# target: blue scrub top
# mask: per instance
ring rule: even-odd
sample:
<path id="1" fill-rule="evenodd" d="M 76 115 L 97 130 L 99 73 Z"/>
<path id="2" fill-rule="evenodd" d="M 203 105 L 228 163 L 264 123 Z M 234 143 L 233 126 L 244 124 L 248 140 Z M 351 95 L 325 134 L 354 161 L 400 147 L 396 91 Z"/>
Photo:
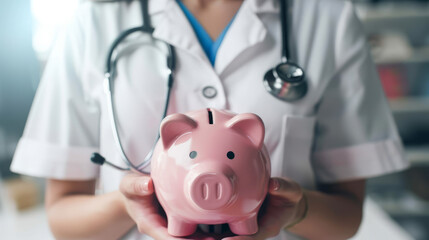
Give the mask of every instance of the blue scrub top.
<path id="1" fill-rule="evenodd" d="M 183 11 L 185 15 L 190 23 L 198 39 L 212 66 L 214 66 L 215 61 L 217 52 L 227 32 L 235 17 L 235 14 L 234 16 L 222 32 L 214 42 L 210 36 L 196 18 L 186 7 L 180 0 L 176 0 L 176 1 Z"/>

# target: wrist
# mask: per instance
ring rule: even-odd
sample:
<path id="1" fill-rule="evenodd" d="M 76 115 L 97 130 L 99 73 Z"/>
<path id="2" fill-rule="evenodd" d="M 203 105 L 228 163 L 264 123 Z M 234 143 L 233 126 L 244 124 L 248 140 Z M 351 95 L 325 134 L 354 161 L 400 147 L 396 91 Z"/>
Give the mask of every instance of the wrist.
<path id="1" fill-rule="evenodd" d="M 301 222 L 306 218 L 308 211 L 309 206 L 308 205 L 308 200 L 307 195 L 305 191 L 303 191 L 302 197 L 297 205 L 297 209 L 294 220 L 289 223 L 285 228 L 285 229 L 289 229 L 293 227 Z"/>
<path id="2" fill-rule="evenodd" d="M 113 195 L 113 205 L 111 206 L 116 206 L 117 212 L 118 217 L 119 217 L 122 219 L 126 218 L 127 219 L 131 219 L 131 218 L 128 213 L 125 203 L 125 198 L 121 192 L 117 191 L 116 191 L 112 193 Z"/>

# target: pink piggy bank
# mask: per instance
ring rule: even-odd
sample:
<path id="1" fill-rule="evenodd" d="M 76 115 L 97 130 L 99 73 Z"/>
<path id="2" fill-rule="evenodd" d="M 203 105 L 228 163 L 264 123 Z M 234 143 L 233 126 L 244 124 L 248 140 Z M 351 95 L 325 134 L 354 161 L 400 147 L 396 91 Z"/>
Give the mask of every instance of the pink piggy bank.
<path id="1" fill-rule="evenodd" d="M 238 235 L 250 235 L 258 232 L 257 214 L 266 196 L 270 174 L 270 162 L 268 154 L 263 143 L 265 130 L 262 120 L 256 114 L 234 114 L 229 112 L 212 109 L 206 109 L 184 114 L 173 114 L 164 119 L 160 127 L 160 139 L 155 148 L 152 160 L 151 173 L 157 198 L 165 211 L 168 219 L 168 233 L 174 236 L 188 236 L 195 232 L 198 224 L 219 224 L 228 223 L 232 232 Z"/>

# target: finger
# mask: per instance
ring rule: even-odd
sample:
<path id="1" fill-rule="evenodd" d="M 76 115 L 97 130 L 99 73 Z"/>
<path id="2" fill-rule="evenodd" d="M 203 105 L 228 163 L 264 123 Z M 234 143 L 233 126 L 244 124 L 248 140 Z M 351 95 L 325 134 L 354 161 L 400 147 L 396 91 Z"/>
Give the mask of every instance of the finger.
<path id="1" fill-rule="evenodd" d="M 260 228 L 258 232 L 256 234 L 245 236 L 234 236 L 223 238 L 221 239 L 224 240 L 264 240 L 268 238 L 269 238 L 270 234 L 269 236 L 265 230 L 264 232 L 262 228 Z"/>
<path id="2" fill-rule="evenodd" d="M 138 229 L 141 233 L 145 233 L 149 235 L 153 238 L 159 240 L 217 240 L 210 236 L 206 236 L 201 233 L 196 233 L 190 236 L 184 237 L 174 237 L 168 233 L 167 224 L 167 220 L 155 212 L 150 209 L 143 209 L 144 214 L 141 215 L 137 222 Z"/>
<path id="3" fill-rule="evenodd" d="M 296 203 L 300 201 L 303 195 L 303 192 L 301 186 L 297 183 L 296 182 L 286 178 L 271 178 L 269 184 L 269 194 L 281 197 L 291 202 Z"/>
<path id="4" fill-rule="evenodd" d="M 160 228 L 156 230 L 157 232 L 155 236 L 156 239 L 165 240 L 216 240 L 216 238 L 210 236 L 206 236 L 202 234 L 194 234 L 190 236 L 186 237 L 177 237 L 171 236 L 168 232 L 167 228 Z"/>
<path id="5" fill-rule="evenodd" d="M 219 238 L 216 238 L 212 236 L 207 236 L 201 233 L 198 233 L 194 234 L 188 237 L 182 239 L 193 240 L 219 240 Z"/>
<path id="6" fill-rule="evenodd" d="M 224 238 L 221 240 L 254 240 L 258 239 L 250 236 L 233 236 L 235 237 L 230 237 Z"/>
<path id="7" fill-rule="evenodd" d="M 176 238 L 172 236 L 168 233 L 167 224 L 167 220 L 157 213 L 159 212 L 153 206 L 151 207 L 144 208 L 140 210 L 140 213 L 135 220 L 137 225 L 138 231 L 141 233 L 147 234 L 153 238 L 159 240 L 175 240 L 181 238 Z M 137 201 L 136 204 L 140 204 Z"/>
<path id="8" fill-rule="evenodd" d="M 151 195 L 153 192 L 153 184 L 151 179 L 150 176 L 146 175 L 136 174 L 132 173 L 123 177 L 120 184 L 120 190 L 125 196 L 130 198 L 133 197 L 141 197 Z"/>

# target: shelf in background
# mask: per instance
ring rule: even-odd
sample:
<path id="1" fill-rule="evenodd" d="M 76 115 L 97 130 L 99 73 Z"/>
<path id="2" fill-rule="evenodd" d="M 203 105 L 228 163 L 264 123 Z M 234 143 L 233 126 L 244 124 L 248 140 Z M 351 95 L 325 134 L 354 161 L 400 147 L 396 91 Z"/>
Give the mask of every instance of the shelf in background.
<path id="1" fill-rule="evenodd" d="M 429 115 L 429 97 L 405 97 L 407 98 L 393 99 L 389 100 L 389 104 L 393 113 L 395 114 L 410 113 L 428 113 Z"/>
<path id="2" fill-rule="evenodd" d="M 378 59 L 374 56 L 374 61 L 377 65 L 381 65 L 402 64 L 428 64 L 429 66 L 429 48 L 427 47 L 426 47 L 422 50 L 414 50 L 414 52 L 411 56 L 403 57 L 405 58 L 391 59 Z M 428 19 L 428 23 L 429 25 L 429 21 Z"/>
<path id="3" fill-rule="evenodd" d="M 389 104 L 393 113 L 395 117 L 395 120 L 399 128 L 408 129 L 415 127 L 420 127 L 422 128 L 428 126 L 425 129 L 429 128 L 429 97 L 405 97 L 407 98 L 393 99 L 395 100 L 390 99 Z M 405 155 L 409 160 L 412 165 L 429 165 L 429 142 L 428 145 L 408 146 L 405 147 Z"/>
<path id="4" fill-rule="evenodd" d="M 421 9 L 415 8 L 417 9 L 396 9 L 381 11 L 381 10 L 366 8 L 358 8 L 358 13 L 361 19 L 364 23 L 369 22 L 379 21 L 402 20 L 412 20 L 416 19 L 418 20 L 423 19 L 421 20 L 429 19 L 429 8 L 426 7 Z"/>
<path id="5" fill-rule="evenodd" d="M 373 4 L 355 2 L 358 17 L 361 19 L 365 33 L 373 41 L 373 53 L 375 63 L 379 65 L 393 65 L 402 64 L 408 66 L 429 67 L 429 49 L 427 36 L 429 35 L 429 4 L 425 3 L 411 2 L 407 1 L 402 3 L 396 2 Z"/>
<path id="6" fill-rule="evenodd" d="M 404 20 L 424 20 L 429 19 L 429 4 L 420 3 L 408 4 L 397 4 L 399 3 L 391 4 L 378 4 L 356 3 L 356 9 L 357 13 L 361 20 L 365 23 L 370 22 L 381 21 Z"/>
<path id="7" fill-rule="evenodd" d="M 396 207 L 388 207 L 390 208 L 383 207 L 383 208 L 387 213 L 393 217 L 422 217 L 429 218 L 429 209 L 421 210 L 411 210 L 403 209 Z"/>
<path id="8" fill-rule="evenodd" d="M 398 196 L 394 195 L 390 196 L 388 194 L 379 192 L 375 193 L 369 193 L 369 196 L 379 204 L 389 215 L 394 216 L 424 217 L 429 218 L 429 202 L 419 198 L 411 192 L 405 190 Z"/>
<path id="9" fill-rule="evenodd" d="M 405 149 L 405 154 L 407 159 L 409 159 L 411 165 L 424 165 L 429 166 L 429 145 L 425 145 L 427 146 L 409 147 L 408 145 Z"/>

